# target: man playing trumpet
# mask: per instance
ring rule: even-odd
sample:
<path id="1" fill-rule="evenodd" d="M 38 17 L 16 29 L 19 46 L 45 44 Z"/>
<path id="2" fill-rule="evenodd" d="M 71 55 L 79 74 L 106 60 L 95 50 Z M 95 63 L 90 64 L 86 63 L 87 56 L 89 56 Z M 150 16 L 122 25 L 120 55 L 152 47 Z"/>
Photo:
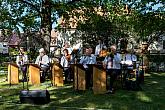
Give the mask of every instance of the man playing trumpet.
<path id="1" fill-rule="evenodd" d="M 117 77 L 121 72 L 121 68 L 120 65 L 121 59 L 120 54 L 116 52 L 116 45 L 112 45 L 110 48 L 110 51 L 105 58 L 103 62 L 103 67 L 106 69 L 107 75 L 110 75 L 110 84 L 109 88 L 108 93 L 114 93 L 114 91 L 113 84 Z"/>

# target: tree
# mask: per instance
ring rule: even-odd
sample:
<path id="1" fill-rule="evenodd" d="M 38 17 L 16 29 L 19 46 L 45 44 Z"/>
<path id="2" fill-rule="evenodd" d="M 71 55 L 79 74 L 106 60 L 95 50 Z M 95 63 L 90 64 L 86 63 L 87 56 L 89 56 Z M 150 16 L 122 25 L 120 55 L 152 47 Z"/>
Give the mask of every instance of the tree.
<path id="1" fill-rule="evenodd" d="M 118 36 L 126 36 L 131 33 L 135 35 L 141 35 L 141 33 L 145 33 L 147 36 L 146 32 L 152 31 L 153 30 L 148 30 L 144 32 L 138 31 L 136 30 L 140 30 L 140 24 L 143 24 L 142 21 L 145 21 L 144 16 L 146 16 L 144 13 L 149 12 L 153 13 L 157 11 L 158 13 L 162 12 L 164 17 L 164 10 L 163 8 L 164 4 L 163 0 L 150 0 L 136 1 L 128 0 L 124 1 L 120 0 L 119 1 L 113 0 L 61 0 L 1 0 L 0 2 L 1 8 L 0 12 L 2 17 L 0 19 L 1 24 L 1 28 L 7 28 L 20 30 L 17 28 L 22 27 L 24 31 L 29 30 L 37 30 L 41 29 L 42 34 L 40 34 L 41 40 L 43 42 L 42 46 L 44 46 L 49 51 L 50 33 L 51 28 L 52 30 L 52 24 L 57 21 L 58 18 L 62 16 L 66 19 L 66 23 L 69 18 L 72 17 L 71 15 L 79 17 L 81 13 L 73 13 L 73 10 L 78 9 L 83 9 L 84 13 L 83 12 L 83 17 L 88 18 L 85 22 L 79 22 L 79 24 L 83 24 L 77 28 L 90 34 L 94 34 L 96 36 L 103 36 L 114 35 L 108 38 L 112 39 L 114 36 L 116 40 Z M 96 14 L 94 7 L 98 8 L 100 7 L 103 14 L 102 16 Z M 156 4 L 162 4 L 162 7 L 155 10 L 151 8 Z M 148 25 L 144 28 L 147 29 L 149 25 Z M 159 22 L 163 22 L 163 19 L 160 21 Z M 147 18 L 149 16 L 147 13 Z M 94 35 L 89 35 L 92 36 Z"/>
<path id="2" fill-rule="evenodd" d="M 62 1 L 60 0 L 55 0 L 57 1 L 51 0 L 11 0 L 4 0 L 0 2 L 0 4 L 3 10 L 1 10 L 1 14 L 3 17 L 0 21 L 4 23 L 1 26 L 1 28 L 9 28 L 14 29 L 19 32 L 19 28 L 22 28 L 24 32 L 29 31 L 29 29 L 35 31 L 41 29 L 43 33 L 42 34 L 42 43 L 44 40 L 43 46 L 48 50 L 49 50 L 50 34 L 52 27 L 52 23 L 56 21 L 57 18 L 56 15 L 57 14 L 61 13 L 64 8 L 64 3 L 59 1 Z"/>

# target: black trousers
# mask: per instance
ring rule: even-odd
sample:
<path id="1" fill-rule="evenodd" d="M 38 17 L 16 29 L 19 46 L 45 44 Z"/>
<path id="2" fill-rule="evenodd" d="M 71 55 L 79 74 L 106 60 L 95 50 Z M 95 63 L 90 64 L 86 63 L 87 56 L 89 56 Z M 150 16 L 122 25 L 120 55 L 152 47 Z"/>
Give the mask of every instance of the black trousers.
<path id="1" fill-rule="evenodd" d="M 48 65 L 47 67 L 41 67 L 42 72 L 41 75 L 41 82 L 45 81 L 46 80 L 46 76 L 47 72 L 49 69 Z"/>
<path id="2" fill-rule="evenodd" d="M 110 76 L 110 80 L 109 89 L 112 90 L 113 86 L 114 83 L 117 78 L 117 76 L 121 74 L 121 69 L 108 69 L 106 70 L 107 76 L 109 75 Z"/>
<path id="3" fill-rule="evenodd" d="M 63 71 L 64 69 L 65 82 L 64 80 L 65 83 L 70 82 L 72 77 L 71 76 L 71 68 L 69 67 L 64 67 Z"/>
<path id="4" fill-rule="evenodd" d="M 22 72 L 23 76 L 22 80 L 26 80 L 27 78 L 27 66 L 26 65 L 22 65 L 20 68 Z"/>
<path id="5" fill-rule="evenodd" d="M 85 69 L 86 81 L 86 88 L 88 89 L 92 87 L 93 85 L 93 77 L 92 70 L 88 68 Z"/>

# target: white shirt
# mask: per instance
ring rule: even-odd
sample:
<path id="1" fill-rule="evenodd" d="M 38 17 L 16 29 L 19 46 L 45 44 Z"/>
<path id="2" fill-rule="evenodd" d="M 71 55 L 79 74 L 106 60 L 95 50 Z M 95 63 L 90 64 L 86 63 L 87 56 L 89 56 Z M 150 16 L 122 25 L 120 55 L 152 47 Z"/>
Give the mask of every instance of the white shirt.
<path id="1" fill-rule="evenodd" d="M 16 63 L 20 68 L 20 66 L 26 64 L 24 63 L 28 62 L 28 57 L 25 53 L 25 55 L 18 55 L 16 58 Z"/>
<path id="2" fill-rule="evenodd" d="M 49 57 L 46 55 L 42 56 L 41 58 L 40 54 L 36 59 L 35 64 L 37 64 L 41 66 L 42 67 L 48 67 L 49 65 Z M 41 60 L 41 64 L 39 63 Z"/>
<path id="3" fill-rule="evenodd" d="M 104 47 L 106 50 L 107 47 L 103 44 L 98 44 L 95 49 L 95 54 L 96 56 L 100 54 L 100 52 Z"/>
<path id="4" fill-rule="evenodd" d="M 80 57 L 80 62 L 78 63 L 83 64 L 84 68 L 88 68 L 87 64 L 96 64 L 96 56 L 92 55 L 88 56 L 84 56 Z"/>
<path id="5" fill-rule="evenodd" d="M 68 54 L 71 54 L 73 50 L 72 48 L 67 48 L 63 48 L 62 52 L 64 49 L 67 49 L 68 50 Z"/>
<path id="6" fill-rule="evenodd" d="M 61 67 L 69 67 L 69 61 L 65 58 L 67 57 L 63 56 L 61 58 L 61 62 L 59 63 L 63 66 Z"/>
<path id="7" fill-rule="evenodd" d="M 120 63 L 121 61 L 121 57 L 119 53 L 117 53 L 114 55 L 113 62 L 111 62 L 112 58 L 110 56 L 106 56 L 103 62 L 104 62 L 105 65 L 106 63 L 106 68 L 109 69 L 121 69 Z M 112 63 L 113 63 L 113 64 L 112 65 Z M 112 66 L 112 67 L 111 68 L 111 66 Z"/>
<path id="8" fill-rule="evenodd" d="M 137 61 L 137 59 L 136 55 L 128 53 L 122 56 L 124 57 L 122 59 L 124 60 L 120 62 L 123 64 L 124 64 L 128 65 L 128 69 L 133 69 L 133 62 L 136 61 Z M 138 66 L 137 64 L 136 67 Z"/>

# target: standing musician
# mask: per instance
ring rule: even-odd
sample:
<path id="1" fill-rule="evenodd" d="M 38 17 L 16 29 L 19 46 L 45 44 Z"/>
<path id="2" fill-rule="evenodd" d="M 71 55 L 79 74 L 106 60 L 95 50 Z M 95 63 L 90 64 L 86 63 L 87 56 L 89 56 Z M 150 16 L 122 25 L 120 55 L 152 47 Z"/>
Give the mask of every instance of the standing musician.
<path id="1" fill-rule="evenodd" d="M 95 48 L 95 55 L 98 56 L 102 57 L 104 54 L 103 50 L 106 50 L 107 48 L 104 44 L 102 40 L 100 38 L 98 41 L 98 44 Z"/>
<path id="2" fill-rule="evenodd" d="M 38 64 L 40 67 L 42 71 L 41 76 L 41 81 L 44 82 L 45 81 L 45 77 L 47 72 L 49 68 L 49 62 L 50 64 L 49 59 L 49 57 L 47 56 L 45 51 L 44 48 L 41 48 L 39 51 L 39 55 L 36 59 L 35 64 Z"/>
<path id="3" fill-rule="evenodd" d="M 113 84 L 117 77 L 121 72 L 121 69 L 120 65 L 121 59 L 120 54 L 116 52 L 116 45 L 112 45 L 110 48 L 111 52 L 106 56 L 103 62 L 103 67 L 106 69 L 107 75 L 110 75 L 110 87 L 108 91 L 108 93 L 114 93 L 114 91 Z"/>
<path id="4" fill-rule="evenodd" d="M 64 71 L 65 79 L 64 83 L 66 83 L 71 80 L 71 71 L 70 66 L 71 56 L 68 51 L 68 49 L 64 49 L 63 52 L 63 56 L 61 58 L 61 62 L 60 63 L 62 66 Z"/>
<path id="5" fill-rule="evenodd" d="M 68 54 L 71 54 L 72 50 L 72 49 L 69 44 L 68 42 L 65 42 L 63 49 L 63 50 L 66 49 L 68 50 Z"/>
<path id="6" fill-rule="evenodd" d="M 91 87 L 92 87 L 92 72 L 91 68 L 89 68 L 87 64 L 96 64 L 96 56 L 92 55 L 92 50 L 93 52 L 92 48 L 86 48 L 85 51 L 85 55 L 81 57 L 80 58 L 80 62 L 79 62 L 81 65 L 82 63 L 85 69 L 86 75 L 86 83 L 87 85 L 86 84 L 87 89 Z"/>
<path id="7" fill-rule="evenodd" d="M 20 47 L 19 52 L 19 54 L 16 58 L 16 63 L 19 67 L 21 70 L 23 74 L 23 78 L 22 81 L 27 81 L 27 74 L 26 76 L 27 70 L 27 66 L 24 64 L 28 62 L 28 58 L 27 53 L 26 55 L 23 47 Z"/>

